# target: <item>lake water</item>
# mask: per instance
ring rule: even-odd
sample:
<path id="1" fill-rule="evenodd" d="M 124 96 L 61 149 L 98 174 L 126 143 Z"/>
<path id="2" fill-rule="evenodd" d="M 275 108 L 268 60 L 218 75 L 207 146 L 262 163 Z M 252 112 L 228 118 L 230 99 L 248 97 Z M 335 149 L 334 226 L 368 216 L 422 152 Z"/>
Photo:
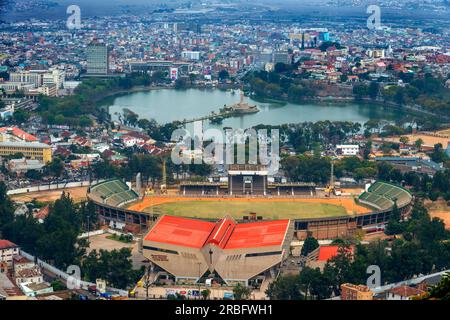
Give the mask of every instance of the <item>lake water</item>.
<path id="1" fill-rule="evenodd" d="M 122 113 L 125 107 L 138 114 L 140 118 L 154 119 L 161 124 L 177 120 L 190 119 L 208 115 L 213 111 L 218 112 L 225 104 L 229 105 L 239 102 L 240 98 L 239 94 L 215 89 L 204 90 L 196 89 L 181 90 L 161 89 L 126 94 L 105 100 L 104 105 L 109 107 L 109 111 L 113 119 L 117 120 L 117 113 Z M 348 121 L 364 123 L 370 119 L 377 119 L 394 120 L 400 117 L 399 112 L 385 109 L 378 105 L 350 103 L 306 104 L 281 103 L 256 101 L 246 96 L 246 103 L 258 105 L 260 112 L 233 118 L 226 119 L 219 125 L 211 125 L 208 121 L 204 121 L 204 127 L 224 127 L 241 128 L 245 129 L 259 124 L 272 125 L 277 125 L 289 123 L 298 123 L 308 121 L 314 122 L 323 120 L 338 121 Z"/>

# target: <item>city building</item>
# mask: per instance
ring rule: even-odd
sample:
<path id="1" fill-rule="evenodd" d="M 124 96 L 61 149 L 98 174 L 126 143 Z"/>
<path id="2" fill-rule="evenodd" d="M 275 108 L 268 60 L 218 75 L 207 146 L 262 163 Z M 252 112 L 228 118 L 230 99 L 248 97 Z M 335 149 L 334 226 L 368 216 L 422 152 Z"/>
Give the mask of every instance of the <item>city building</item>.
<path id="1" fill-rule="evenodd" d="M 38 160 L 34 160 L 23 158 L 21 159 L 12 159 L 9 161 L 7 166 L 9 171 L 20 175 L 21 174 L 25 173 L 30 170 L 32 170 L 41 171 L 45 165 L 44 163 Z"/>
<path id="2" fill-rule="evenodd" d="M 410 300 L 412 297 L 419 296 L 425 293 L 425 291 L 419 288 L 415 288 L 405 285 L 403 285 L 389 290 L 386 294 L 386 300 Z"/>
<path id="3" fill-rule="evenodd" d="M 0 262 L 6 263 L 9 267 L 10 265 L 11 267 L 14 256 L 18 255 L 20 250 L 19 246 L 15 244 L 8 240 L 0 240 Z"/>
<path id="4" fill-rule="evenodd" d="M 51 146 L 42 143 L 34 142 L 0 142 L 0 156 L 4 157 L 18 154 L 22 154 L 26 159 L 38 160 L 44 163 L 52 162 L 52 150 Z"/>
<path id="5" fill-rule="evenodd" d="M 336 145 L 336 150 L 339 155 L 348 156 L 355 156 L 359 154 L 359 146 L 357 145 Z"/>
<path id="6" fill-rule="evenodd" d="M 345 283 L 341 285 L 341 300 L 372 300 L 373 298 L 373 293 L 367 286 L 363 285 L 356 285 L 348 283 Z"/>
<path id="7" fill-rule="evenodd" d="M 109 59 L 110 50 L 108 46 L 104 43 L 97 42 L 99 40 L 94 40 L 88 45 L 87 50 L 87 75 L 107 75 L 109 72 L 109 67 L 110 57 Z"/>

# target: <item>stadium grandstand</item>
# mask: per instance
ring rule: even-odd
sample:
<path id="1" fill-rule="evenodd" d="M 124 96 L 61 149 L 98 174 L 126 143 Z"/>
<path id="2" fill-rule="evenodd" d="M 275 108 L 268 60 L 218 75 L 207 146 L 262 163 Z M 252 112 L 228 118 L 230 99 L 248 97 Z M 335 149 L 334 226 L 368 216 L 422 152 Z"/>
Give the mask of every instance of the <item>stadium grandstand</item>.
<path id="1" fill-rule="evenodd" d="M 258 286 L 269 276 L 276 273 L 281 263 L 289 252 L 289 247 L 294 233 L 293 226 L 290 220 L 277 220 L 257 222 L 238 223 L 230 217 L 226 217 L 216 222 L 162 215 L 154 224 L 143 240 L 142 250 L 143 255 L 164 271 L 176 281 L 200 283 L 211 281 L 215 283 L 231 285 L 239 282 L 248 285 Z"/>
<path id="2" fill-rule="evenodd" d="M 392 209 L 395 202 L 398 208 L 402 208 L 410 204 L 412 197 L 409 191 L 401 187 L 388 183 L 380 181 L 377 181 L 368 188 L 366 192 L 362 193 L 359 197 L 359 202 L 363 204 L 367 205 L 378 210 L 386 211 Z"/>
<path id="3" fill-rule="evenodd" d="M 316 194 L 316 185 L 313 183 L 271 183 L 268 179 L 268 171 L 266 167 L 261 165 L 241 165 L 235 164 L 228 167 L 228 177 L 227 182 L 181 182 L 179 188 L 179 193 L 185 196 L 222 196 L 226 195 L 233 196 L 313 196 Z"/>
<path id="4" fill-rule="evenodd" d="M 139 198 L 138 194 L 122 181 L 117 179 L 110 180 L 104 181 L 92 187 L 88 191 L 90 197 L 100 200 L 103 203 L 111 206 L 115 206 L 119 207 L 129 203 L 138 199 Z"/>

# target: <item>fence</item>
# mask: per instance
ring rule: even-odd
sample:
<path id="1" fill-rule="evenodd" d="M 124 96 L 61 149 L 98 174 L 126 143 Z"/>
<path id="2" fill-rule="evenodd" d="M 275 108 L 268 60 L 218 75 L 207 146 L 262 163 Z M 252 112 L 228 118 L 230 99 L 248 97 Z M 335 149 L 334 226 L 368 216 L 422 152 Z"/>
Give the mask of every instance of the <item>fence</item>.
<path id="1" fill-rule="evenodd" d="M 79 187 L 83 187 L 93 185 L 98 183 L 104 181 L 103 178 L 102 180 L 86 181 L 81 181 L 69 182 L 50 184 L 46 184 L 40 185 L 21 188 L 10 190 L 7 191 L 7 195 L 14 195 L 27 193 L 32 192 L 45 191 L 62 189 Z"/>
<path id="2" fill-rule="evenodd" d="M 35 261 L 41 268 L 46 270 L 62 279 L 67 283 L 68 281 L 71 282 L 75 280 L 77 287 L 82 289 L 87 290 L 89 286 L 94 286 L 97 284 L 90 282 L 84 281 L 80 279 L 76 279 L 75 276 L 68 274 L 38 258 L 22 250 L 21 251 L 21 255 L 31 261 Z M 122 296 L 128 296 L 128 292 L 125 290 L 108 287 L 107 290 L 109 291 L 116 292 Z"/>

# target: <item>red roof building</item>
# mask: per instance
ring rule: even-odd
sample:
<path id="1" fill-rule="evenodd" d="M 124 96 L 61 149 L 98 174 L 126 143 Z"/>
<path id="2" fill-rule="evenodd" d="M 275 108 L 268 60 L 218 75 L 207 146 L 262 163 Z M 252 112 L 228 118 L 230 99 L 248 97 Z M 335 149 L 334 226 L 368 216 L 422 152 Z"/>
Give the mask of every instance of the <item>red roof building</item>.
<path id="1" fill-rule="evenodd" d="M 239 223 L 228 216 L 217 222 L 212 222 L 165 215 L 159 218 L 145 237 L 143 243 L 143 252 L 145 257 L 178 279 L 197 281 L 205 274 L 215 274 L 218 282 L 227 283 L 234 281 L 241 281 L 247 284 L 252 279 L 272 268 L 276 268 L 281 262 L 286 252 L 286 243 L 290 243 L 290 220 L 285 220 Z"/>
<path id="2" fill-rule="evenodd" d="M 10 135 L 14 137 L 18 140 L 24 142 L 33 142 L 38 141 L 38 138 L 24 131 L 17 127 L 1 127 L 0 130 L 0 134 L 5 134 Z"/>

